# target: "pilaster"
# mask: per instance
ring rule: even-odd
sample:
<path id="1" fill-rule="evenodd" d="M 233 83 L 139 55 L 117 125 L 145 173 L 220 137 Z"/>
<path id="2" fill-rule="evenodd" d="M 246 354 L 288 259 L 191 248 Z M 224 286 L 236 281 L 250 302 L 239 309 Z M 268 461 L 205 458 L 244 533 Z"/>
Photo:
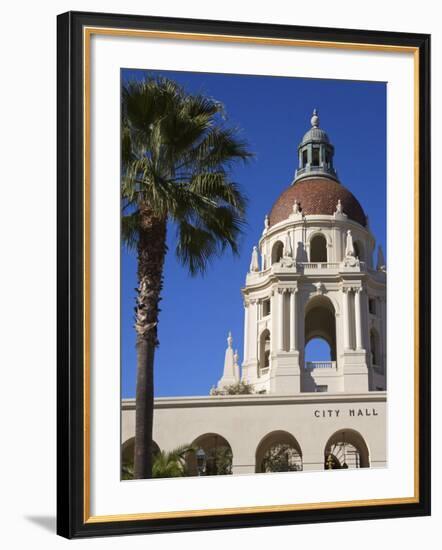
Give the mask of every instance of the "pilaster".
<path id="1" fill-rule="evenodd" d="M 365 392 L 369 391 L 369 376 L 366 351 L 362 347 L 361 295 L 362 290 L 361 286 L 347 286 L 343 288 L 343 309 L 344 351 L 342 359 L 344 378 L 344 392 Z M 352 317 L 355 323 L 354 330 L 355 340 L 354 345 L 355 349 L 350 349 L 351 346 L 349 341 L 350 327 L 349 322 Z M 349 307 L 350 301 L 348 298 L 350 293 L 354 293 L 354 316 L 350 315 Z"/>
<path id="2" fill-rule="evenodd" d="M 300 368 L 299 351 L 292 349 L 289 351 L 285 351 L 283 338 L 284 330 L 284 313 L 283 302 L 285 293 L 290 293 L 290 320 L 295 319 L 296 295 L 296 288 L 281 288 L 277 290 L 278 300 L 278 309 L 277 313 L 278 319 L 278 348 L 277 353 L 272 356 L 272 360 L 270 378 L 270 392 L 283 395 L 292 395 L 300 392 Z M 290 324 L 290 347 L 295 344 L 293 340 L 293 333 L 295 325 Z"/>
<path id="3" fill-rule="evenodd" d="M 257 300 L 253 298 L 247 298 L 245 301 L 245 315 L 244 338 L 244 359 L 242 367 L 242 380 L 246 382 L 252 382 L 256 377 L 258 362 L 258 344 L 257 340 L 258 322 L 257 312 L 258 304 Z"/>
<path id="4" fill-rule="evenodd" d="M 298 318 L 297 311 L 297 296 L 298 288 L 294 288 L 290 290 L 290 345 L 289 347 L 291 352 L 297 351 L 297 316 Z"/>

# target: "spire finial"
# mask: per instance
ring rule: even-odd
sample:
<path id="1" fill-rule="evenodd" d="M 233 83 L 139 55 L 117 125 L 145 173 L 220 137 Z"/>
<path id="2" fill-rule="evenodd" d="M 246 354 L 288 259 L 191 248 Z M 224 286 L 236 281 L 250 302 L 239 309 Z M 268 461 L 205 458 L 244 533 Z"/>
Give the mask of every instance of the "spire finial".
<path id="1" fill-rule="evenodd" d="M 232 336 L 231 331 L 229 331 L 227 339 L 228 347 L 228 348 L 232 348 L 232 343 L 233 339 Z"/>
<path id="2" fill-rule="evenodd" d="M 352 234 L 350 229 L 348 230 L 347 230 L 345 254 L 346 258 L 355 256 L 355 254 Z"/>
<path id="3" fill-rule="evenodd" d="M 319 117 L 317 109 L 316 108 L 313 110 L 313 114 L 311 119 L 311 123 L 312 127 L 319 127 Z"/>
<path id="4" fill-rule="evenodd" d="M 258 250 L 256 244 L 253 248 L 250 266 L 249 271 L 252 272 L 257 272 L 259 271 L 259 267 Z"/>
<path id="5" fill-rule="evenodd" d="M 270 223 L 269 222 L 269 217 L 266 213 L 264 220 L 264 224 L 263 235 L 266 234 L 269 228 Z"/>
<path id="6" fill-rule="evenodd" d="M 378 247 L 377 260 L 377 270 L 380 271 L 385 271 L 386 269 L 385 260 L 382 247 L 379 243 Z"/>

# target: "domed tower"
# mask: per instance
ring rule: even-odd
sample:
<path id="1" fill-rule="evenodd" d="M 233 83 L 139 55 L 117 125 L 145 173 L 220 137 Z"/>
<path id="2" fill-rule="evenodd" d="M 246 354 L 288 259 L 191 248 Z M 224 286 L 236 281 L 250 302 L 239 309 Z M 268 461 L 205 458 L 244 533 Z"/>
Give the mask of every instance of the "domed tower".
<path id="1" fill-rule="evenodd" d="M 333 162 L 334 148 L 327 134 L 319 125 L 319 115 L 314 110 L 311 125 L 298 147 L 298 166 L 293 183 L 278 197 L 264 223 L 264 230 L 257 246 L 252 253 L 252 259 L 243 292 L 245 311 L 244 357 L 242 368 L 242 380 L 254 385 L 256 391 L 281 394 L 295 394 L 301 392 L 346 392 L 357 393 L 386 389 L 385 351 L 386 347 L 386 274 L 382 251 L 378 251 L 377 267 L 372 262 L 375 244 L 364 210 L 353 194 L 340 183 Z M 305 347 L 312 338 L 321 338 L 329 344 L 330 361 L 310 362 L 305 361 Z"/>

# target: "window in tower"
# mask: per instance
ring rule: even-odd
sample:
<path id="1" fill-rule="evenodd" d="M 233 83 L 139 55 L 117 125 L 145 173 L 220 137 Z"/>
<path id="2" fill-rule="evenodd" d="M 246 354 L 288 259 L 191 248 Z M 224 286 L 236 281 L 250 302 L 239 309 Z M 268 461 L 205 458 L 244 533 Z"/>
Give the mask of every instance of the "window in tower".
<path id="1" fill-rule="evenodd" d="M 262 333 L 260 337 L 259 363 L 259 367 L 258 374 L 259 376 L 263 374 L 263 369 L 268 369 L 270 366 L 270 361 L 271 339 L 269 329 L 265 329 Z"/>
<path id="2" fill-rule="evenodd" d="M 312 151 L 312 166 L 319 166 L 319 154 L 320 152 L 318 147 L 314 147 Z"/>
<path id="3" fill-rule="evenodd" d="M 302 167 L 305 167 L 307 164 L 307 151 L 305 148 L 302 152 Z"/>
<path id="4" fill-rule="evenodd" d="M 376 315 L 376 302 L 374 298 L 369 298 L 369 313 L 373 315 Z"/>
<path id="5" fill-rule="evenodd" d="M 380 346 L 379 335 L 377 331 L 373 328 L 370 332 L 370 344 L 371 358 L 372 366 L 380 366 L 381 362 L 380 361 Z"/>
<path id="6" fill-rule="evenodd" d="M 284 246 L 282 242 L 281 241 L 277 241 L 273 246 L 272 251 L 272 264 L 274 264 L 280 262 L 280 261 L 283 256 Z"/>
<path id="7" fill-rule="evenodd" d="M 262 304 L 262 313 L 263 317 L 265 317 L 269 315 L 271 310 L 270 301 L 270 299 L 265 299 Z"/>
<path id="8" fill-rule="evenodd" d="M 327 243 L 325 237 L 322 235 L 315 235 L 312 239 L 310 243 L 310 262 L 327 262 Z"/>

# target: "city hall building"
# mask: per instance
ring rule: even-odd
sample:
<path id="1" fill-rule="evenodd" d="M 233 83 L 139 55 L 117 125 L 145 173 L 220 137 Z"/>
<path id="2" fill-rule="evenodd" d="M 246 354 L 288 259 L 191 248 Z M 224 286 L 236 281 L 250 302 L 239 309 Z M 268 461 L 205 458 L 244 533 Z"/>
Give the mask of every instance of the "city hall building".
<path id="1" fill-rule="evenodd" d="M 326 132 L 320 127 L 318 114 L 314 111 L 309 129 L 298 147 L 298 165 L 293 182 L 277 199 L 264 221 L 264 227 L 257 246 L 253 248 L 250 266 L 242 292 L 244 300 L 244 348 L 241 368 L 229 333 L 223 372 L 217 386 L 205 397 L 155 398 L 154 439 L 157 448 L 168 450 L 190 443 L 208 455 L 216 448 L 228 449 L 231 457 L 231 470 L 233 474 L 266 472 L 265 458 L 271 449 L 281 445 L 292 450 L 290 458 L 296 470 L 314 470 L 386 466 L 386 383 L 386 270 L 381 247 L 377 249 L 377 262 L 373 263 L 376 244 L 363 208 L 353 194 L 340 183 L 333 162 L 334 148 Z M 122 460 L 133 454 L 135 427 L 135 399 L 125 399 L 122 404 Z M 330 361 L 306 361 L 305 347 L 314 338 L 325 340 L 330 348 Z M 220 395 L 224 388 L 241 381 L 253 386 L 253 393 L 244 395 Z"/>

